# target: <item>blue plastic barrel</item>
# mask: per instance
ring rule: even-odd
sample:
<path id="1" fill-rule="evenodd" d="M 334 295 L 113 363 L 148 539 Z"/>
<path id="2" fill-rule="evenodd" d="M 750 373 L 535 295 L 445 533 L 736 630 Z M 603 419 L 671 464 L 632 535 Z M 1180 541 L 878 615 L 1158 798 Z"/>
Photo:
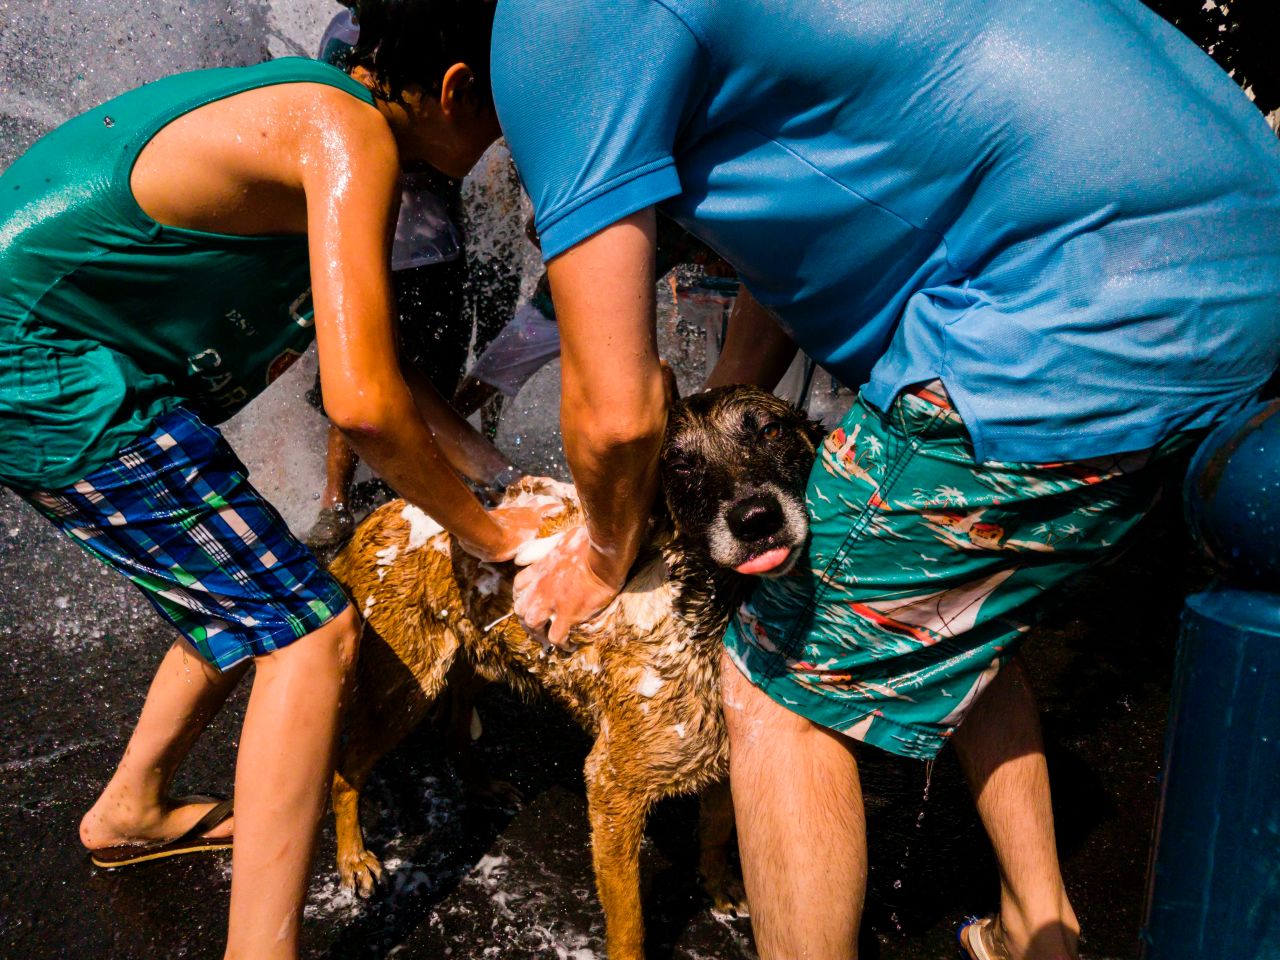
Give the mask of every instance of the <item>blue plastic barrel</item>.
<path id="1" fill-rule="evenodd" d="M 1208 437 L 1191 464 L 1185 492 L 1192 529 L 1221 574 L 1211 588 L 1188 599 L 1184 610 L 1167 734 L 1163 783 L 1143 940 L 1145 960 L 1280 960 L 1280 402 L 1257 406 L 1228 421 Z"/>

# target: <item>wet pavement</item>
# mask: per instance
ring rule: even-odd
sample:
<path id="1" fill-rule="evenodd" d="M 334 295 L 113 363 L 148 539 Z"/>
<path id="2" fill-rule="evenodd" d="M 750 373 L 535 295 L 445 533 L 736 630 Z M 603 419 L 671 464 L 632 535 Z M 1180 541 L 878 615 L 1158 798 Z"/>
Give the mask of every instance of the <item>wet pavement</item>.
<path id="1" fill-rule="evenodd" d="M 0 676 L 0 957 L 54 958 L 84 953 L 117 957 L 217 957 L 229 882 L 228 859 L 215 854 L 108 874 L 90 867 L 76 840 L 76 824 L 120 755 L 152 670 L 169 639 L 147 609 L 74 547 L 50 536 L 41 519 L 6 497 L 0 506 L 3 659 Z M 526 798 L 517 810 L 468 807 L 431 727 L 420 729 L 381 764 L 365 801 L 370 845 L 390 867 L 384 889 L 366 905 L 337 889 L 331 824 L 327 822 L 307 909 L 306 956 L 602 958 L 602 919 L 592 891 L 581 767 L 589 741 L 565 716 L 549 706 L 525 706 L 496 689 L 482 699 L 480 752 L 491 771 L 517 785 Z M 1060 836 L 1070 888 L 1088 935 L 1085 957 L 1134 958 L 1178 602 L 1190 573 L 1176 518 L 1165 517 L 1126 558 L 1067 599 L 1048 630 L 1027 648 L 1044 703 Z M 957 768 L 946 753 L 932 772 L 929 800 L 924 803 L 925 767 L 866 751 L 862 758 L 872 855 L 866 956 L 897 960 L 949 956 L 953 925 L 967 913 L 989 910 L 997 892 L 994 869 Z M 644 855 L 647 921 L 654 958 L 752 958 L 747 922 L 713 918 L 694 880 L 696 802 L 681 799 L 660 805 L 652 820 Z M 229 791 L 244 689 L 210 729 L 180 775 L 181 792 Z"/>
<path id="2" fill-rule="evenodd" d="M 0 491 L 0 957 L 219 957 L 229 882 L 229 858 L 216 854 L 107 874 L 91 867 L 77 841 L 76 826 L 122 752 L 152 672 L 171 638 L 139 596 L 7 493 Z M 369 844 L 389 866 L 384 888 L 364 904 L 336 887 L 332 824 L 326 823 L 307 908 L 307 957 L 602 958 L 602 920 L 592 887 L 581 767 L 589 742 L 565 715 L 546 705 L 525 705 L 494 689 L 479 704 L 485 733 L 476 745 L 493 773 L 519 786 L 525 800 L 516 810 L 468 806 L 431 727 L 420 729 L 380 765 L 364 805 Z M 1061 846 L 1070 890 L 1086 932 L 1085 957 L 1130 960 L 1136 950 L 1178 606 L 1198 574 L 1173 507 L 1152 522 L 1129 555 L 1071 593 L 1026 653 L 1043 699 Z M 270 54 L 309 52 L 334 6 L 317 0 L 241 2 L 0 1 L 0 166 L 56 122 L 138 82 L 188 67 L 255 62 Z M 993 907 L 998 889 L 994 867 L 954 760 L 946 753 L 933 769 L 866 751 L 861 757 L 872 858 L 864 956 L 894 960 L 951 956 L 955 922 Z M 695 882 L 695 800 L 665 802 L 653 814 L 644 851 L 645 905 L 652 958 L 754 958 L 747 922 L 713 917 Z M 313 369 L 300 364 L 228 430 L 259 484 L 298 528 L 310 521 L 319 480 L 321 421 L 300 401 Z M 523 465 L 540 474 L 564 470 L 554 426 L 557 376 L 553 365 L 507 408 L 498 441 Z M 179 776 L 179 792 L 228 792 L 247 683 L 205 735 Z"/>

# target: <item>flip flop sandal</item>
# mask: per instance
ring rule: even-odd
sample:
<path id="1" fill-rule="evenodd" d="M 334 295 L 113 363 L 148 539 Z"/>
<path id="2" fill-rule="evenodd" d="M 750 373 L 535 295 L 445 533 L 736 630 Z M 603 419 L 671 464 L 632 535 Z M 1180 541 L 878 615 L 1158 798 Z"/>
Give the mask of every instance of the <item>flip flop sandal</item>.
<path id="1" fill-rule="evenodd" d="M 182 835 L 174 839 L 147 843 L 132 843 L 116 845 L 91 851 L 90 858 L 93 864 L 104 869 L 113 869 L 175 856 L 227 849 L 232 846 L 232 836 L 209 838 L 203 835 L 226 821 L 233 814 L 233 800 L 214 797 L 193 796 L 178 798 L 182 803 L 195 803 L 217 801 L 213 807 Z"/>
<path id="2" fill-rule="evenodd" d="M 996 916 L 990 915 L 982 918 L 972 917 L 961 925 L 957 931 L 957 939 L 962 956 L 968 960 L 1011 960 L 1011 957 L 996 929 Z"/>

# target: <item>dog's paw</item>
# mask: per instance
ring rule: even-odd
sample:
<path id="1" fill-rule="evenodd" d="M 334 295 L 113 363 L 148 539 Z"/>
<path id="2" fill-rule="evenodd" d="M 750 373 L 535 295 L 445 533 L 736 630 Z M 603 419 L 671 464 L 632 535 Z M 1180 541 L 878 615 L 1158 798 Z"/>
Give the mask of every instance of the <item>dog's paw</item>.
<path id="1" fill-rule="evenodd" d="M 383 876 L 383 869 L 379 858 L 366 849 L 356 854 L 338 857 L 338 871 L 341 885 L 345 888 L 354 890 L 360 898 L 366 899 L 370 897 Z"/>
<path id="2" fill-rule="evenodd" d="M 709 880 L 704 881 L 704 889 L 712 901 L 712 912 L 717 915 L 729 918 L 748 918 L 749 914 L 746 892 L 741 879 L 736 876 L 724 876 L 713 882 Z"/>

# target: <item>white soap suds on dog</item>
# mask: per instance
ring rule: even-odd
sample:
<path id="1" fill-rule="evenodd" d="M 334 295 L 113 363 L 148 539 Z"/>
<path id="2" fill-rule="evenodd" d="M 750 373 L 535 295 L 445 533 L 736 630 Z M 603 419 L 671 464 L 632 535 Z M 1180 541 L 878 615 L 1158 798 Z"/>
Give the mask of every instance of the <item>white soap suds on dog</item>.
<path id="1" fill-rule="evenodd" d="M 369 595 L 366 600 L 363 607 L 363 615 L 366 619 L 374 606 L 376 602 L 376 597 L 372 595 Z"/>
<path id="2" fill-rule="evenodd" d="M 410 524 L 409 537 L 404 550 L 408 552 L 421 548 L 433 537 L 443 531 L 443 527 L 419 508 L 407 503 L 401 512 L 401 517 Z"/>
<path id="3" fill-rule="evenodd" d="M 678 723 L 673 726 L 674 731 L 680 739 L 684 739 L 686 736 L 686 729 L 684 723 Z"/>
<path id="4" fill-rule="evenodd" d="M 528 566 L 539 561 L 549 554 L 561 541 L 565 534 L 565 530 L 552 535 L 527 541 L 519 547 L 514 557 L 515 563 L 519 566 Z"/>
<path id="5" fill-rule="evenodd" d="M 651 669 L 647 669 L 636 686 L 637 693 L 646 698 L 651 698 L 657 694 L 665 682 L 656 672 Z"/>
<path id="6" fill-rule="evenodd" d="M 399 552 L 399 545 L 392 544 L 381 550 L 375 552 L 376 562 L 377 566 L 389 566 L 394 562 Z"/>
<path id="7" fill-rule="evenodd" d="M 550 506 L 557 507 L 560 509 L 547 511 L 543 516 L 550 517 L 558 516 L 565 511 L 566 505 L 562 499 L 544 494 L 521 491 L 518 495 L 503 502 L 502 507 L 535 507 Z"/>
<path id="8" fill-rule="evenodd" d="M 474 581 L 474 589 L 480 596 L 485 597 L 493 596 L 498 592 L 501 582 L 501 574 L 488 564 L 481 564 L 479 573 Z"/>

